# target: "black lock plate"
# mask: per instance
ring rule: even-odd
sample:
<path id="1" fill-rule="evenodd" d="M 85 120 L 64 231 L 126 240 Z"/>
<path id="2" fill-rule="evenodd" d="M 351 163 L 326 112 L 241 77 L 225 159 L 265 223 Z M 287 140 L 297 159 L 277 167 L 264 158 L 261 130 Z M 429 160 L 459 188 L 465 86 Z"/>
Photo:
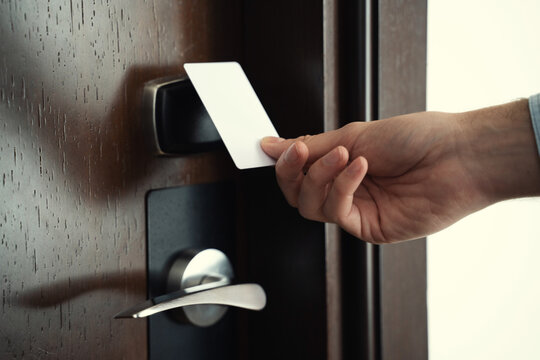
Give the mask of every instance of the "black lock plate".
<path id="1" fill-rule="evenodd" d="M 235 264 L 235 253 L 236 207 L 234 183 L 214 183 L 185 186 L 152 191 L 147 194 L 147 209 L 148 293 L 149 299 L 166 293 L 166 280 L 168 270 L 176 254 L 182 250 L 192 248 L 216 248 L 227 254 L 232 263 Z M 166 312 L 153 315 L 148 318 L 149 359 L 188 359 L 192 360 L 221 359 L 237 359 L 237 315 L 231 307 L 223 319 L 211 327 L 203 328 L 179 323 Z"/>

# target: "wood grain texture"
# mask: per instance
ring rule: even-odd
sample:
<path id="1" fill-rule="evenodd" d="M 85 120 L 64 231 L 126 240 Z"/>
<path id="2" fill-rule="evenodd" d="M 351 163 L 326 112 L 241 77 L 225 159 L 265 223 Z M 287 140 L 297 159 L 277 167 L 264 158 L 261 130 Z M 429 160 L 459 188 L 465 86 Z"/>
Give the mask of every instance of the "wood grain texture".
<path id="1" fill-rule="evenodd" d="M 223 152 L 176 158 L 157 158 L 151 155 L 148 144 L 149 134 L 143 132 L 140 99 L 143 82 L 165 75 L 183 73 L 182 64 L 187 61 L 236 60 L 239 52 L 240 9 L 236 2 L 109 0 L 68 0 L 32 1 L 0 0 L 0 194 L 0 266 L 2 297 L 0 325 L 0 358 L 76 358 L 127 359 L 146 358 L 146 322 L 113 320 L 114 314 L 146 297 L 145 272 L 145 194 L 149 189 L 185 184 L 213 181 L 231 174 L 232 163 Z"/>
<path id="2" fill-rule="evenodd" d="M 425 0 L 379 0 L 378 13 L 378 118 L 385 118 L 401 114 L 425 110 L 426 88 L 426 47 L 427 5 Z M 380 359 L 428 359 L 426 293 L 427 289 L 426 268 L 426 239 L 422 239 L 399 244 L 379 246 L 380 306 Z"/>

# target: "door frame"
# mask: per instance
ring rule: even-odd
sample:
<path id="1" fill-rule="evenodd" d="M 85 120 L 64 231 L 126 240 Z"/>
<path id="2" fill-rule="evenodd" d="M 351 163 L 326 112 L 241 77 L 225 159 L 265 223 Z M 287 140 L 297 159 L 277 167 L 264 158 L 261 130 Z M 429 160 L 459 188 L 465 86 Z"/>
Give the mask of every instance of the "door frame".
<path id="1" fill-rule="evenodd" d="M 367 121 L 425 110 L 426 85 L 427 0 L 400 1 L 396 0 L 367 0 L 363 2 L 348 2 L 336 0 L 324 0 L 324 96 L 325 131 L 332 130 L 352 121 Z M 370 359 L 428 359 L 427 308 L 426 239 L 422 239 L 391 245 L 374 245 L 358 241 L 332 224 L 326 224 L 328 359 L 355 358 Z"/>

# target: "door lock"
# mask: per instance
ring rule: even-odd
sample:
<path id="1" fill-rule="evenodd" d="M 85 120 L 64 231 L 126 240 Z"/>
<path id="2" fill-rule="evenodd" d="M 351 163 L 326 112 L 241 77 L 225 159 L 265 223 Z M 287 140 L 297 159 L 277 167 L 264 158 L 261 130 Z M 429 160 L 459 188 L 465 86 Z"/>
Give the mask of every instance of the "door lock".
<path id="1" fill-rule="evenodd" d="M 143 108 L 148 134 L 153 133 L 153 146 L 155 154 L 163 156 L 177 156 L 214 150 L 220 148 L 223 144 L 222 140 L 209 115 L 190 80 L 184 76 L 172 76 L 153 80 L 145 84 L 143 95 Z"/>
<path id="2" fill-rule="evenodd" d="M 224 253 L 216 249 L 208 249 L 204 250 L 183 250 L 173 263 L 168 273 L 167 284 L 167 294 L 150 299 L 116 315 L 115 318 L 143 318 L 167 310 L 171 310 L 171 316 L 182 322 L 202 327 L 206 327 L 215 324 L 224 316 L 229 306 L 237 307 L 252 310 L 262 310 L 266 304 L 266 295 L 262 287 L 257 284 L 233 284 L 232 280 L 234 276 L 233 270 L 229 260 Z"/>

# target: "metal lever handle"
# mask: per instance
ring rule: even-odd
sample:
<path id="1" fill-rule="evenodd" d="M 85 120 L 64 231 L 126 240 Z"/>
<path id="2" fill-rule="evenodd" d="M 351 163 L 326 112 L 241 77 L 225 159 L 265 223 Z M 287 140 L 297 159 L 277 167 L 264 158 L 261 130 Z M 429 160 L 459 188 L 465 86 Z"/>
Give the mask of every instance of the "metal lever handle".
<path id="1" fill-rule="evenodd" d="M 232 306 L 252 310 L 262 310 L 266 304 L 266 295 L 262 287 L 257 284 L 231 284 L 233 273 L 231 265 L 225 254 L 215 249 L 201 250 L 187 250 L 181 253 L 172 265 L 169 271 L 167 285 L 169 293 L 148 300 L 116 315 L 115 318 L 143 318 L 167 310 L 181 308 L 173 311 L 172 316 L 183 322 L 187 322 L 197 326 L 209 326 L 220 320 L 224 315 L 228 306 Z"/>
<path id="2" fill-rule="evenodd" d="M 149 316 L 164 311 L 175 308 L 193 305 L 211 304 L 233 306 L 253 310 L 260 310 L 264 308 L 266 303 L 266 296 L 264 291 L 260 285 L 256 284 L 239 284 L 212 288 L 208 290 L 198 290 L 190 288 L 190 292 L 181 290 L 154 298 L 133 307 L 116 315 L 115 318 L 140 318 Z"/>

